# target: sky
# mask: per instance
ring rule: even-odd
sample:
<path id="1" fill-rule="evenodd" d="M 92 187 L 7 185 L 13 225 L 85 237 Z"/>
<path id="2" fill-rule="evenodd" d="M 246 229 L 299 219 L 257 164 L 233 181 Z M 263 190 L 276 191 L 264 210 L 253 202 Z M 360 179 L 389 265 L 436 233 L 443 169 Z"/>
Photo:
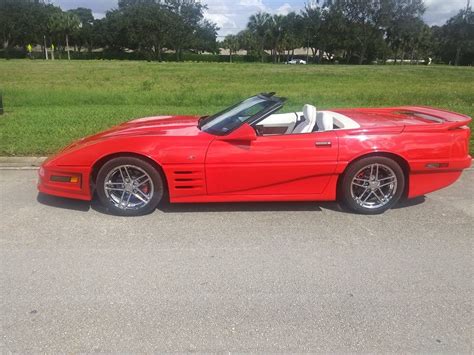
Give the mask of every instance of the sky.
<path id="1" fill-rule="evenodd" d="M 219 33 L 220 39 L 227 34 L 234 34 L 245 28 L 248 20 L 249 16 L 259 11 L 265 11 L 270 13 L 285 14 L 292 11 L 299 12 L 304 6 L 305 0 L 201 0 L 208 8 L 205 13 L 205 17 L 211 20 L 220 27 Z M 430 25 L 442 25 L 448 19 L 454 15 L 462 8 L 466 6 L 466 0 L 425 0 L 425 4 L 427 8 L 424 17 L 425 21 Z M 80 7 L 91 8 L 96 18 L 101 18 L 105 16 L 106 11 L 117 7 L 117 0 L 49 0 L 54 4 L 59 6 L 64 10 Z"/>

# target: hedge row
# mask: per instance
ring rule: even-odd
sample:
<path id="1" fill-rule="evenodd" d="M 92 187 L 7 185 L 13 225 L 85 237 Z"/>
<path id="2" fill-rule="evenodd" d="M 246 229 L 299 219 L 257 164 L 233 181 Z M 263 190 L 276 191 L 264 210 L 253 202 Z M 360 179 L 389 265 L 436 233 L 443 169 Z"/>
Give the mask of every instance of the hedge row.
<path id="1" fill-rule="evenodd" d="M 96 52 L 78 52 L 70 51 L 71 59 L 80 60 L 143 60 L 154 61 L 158 60 L 157 57 L 149 53 L 137 52 L 108 51 Z M 181 57 L 181 61 L 203 62 L 229 62 L 230 60 L 229 55 L 206 54 L 186 53 L 182 53 Z M 15 59 L 28 58 L 26 50 L 16 49 L 11 49 L 7 51 L 3 50 L 0 50 L 0 58 Z M 260 57 L 249 55 L 232 55 L 232 62 L 259 62 L 261 61 Z M 161 57 L 162 61 L 177 61 L 175 53 L 163 53 Z M 55 51 L 55 59 L 67 59 L 67 53 Z M 44 54 L 40 52 L 32 52 L 32 59 L 44 59 Z M 264 57 L 264 62 L 272 62 L 273 58 L 269 56 Z M 306 56 L 294 56 L 293 59 L 306 59 Z M 280 56 L 280 62 L 286 62 L 286 56 Z"/>

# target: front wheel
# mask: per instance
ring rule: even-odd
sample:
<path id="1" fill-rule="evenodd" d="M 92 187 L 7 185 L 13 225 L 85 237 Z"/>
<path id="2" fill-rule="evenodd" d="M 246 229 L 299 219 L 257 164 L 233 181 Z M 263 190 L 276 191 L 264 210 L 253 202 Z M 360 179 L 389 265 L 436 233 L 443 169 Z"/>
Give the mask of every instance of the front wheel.
<path id="1" fill-rule="evenodd" d="M 344 174 L 341 185 L 341 199 L 344 205 L 355 212 L 365 214 L 377 214 L 382 213 L 396 204 L 402 195 L 405 187 L 405 179 L 403 171 L 398 163 L 391 159 L 386 157 L 368 157 L 355 162 L 349 166 Z"/>
<path id="2" fill-rule="evenodd" d="M 106 162 L 99 171 L 96 182 L 97 194 L 101 202 L 107 210 L 114 214 L 125 216 L 135 216 L 149 213 L 155 209 L 163 196 L 163 181 L 160 174 L 154 166 L 147 162 L 141 159 L 133 157 L 117 157 Z"/>

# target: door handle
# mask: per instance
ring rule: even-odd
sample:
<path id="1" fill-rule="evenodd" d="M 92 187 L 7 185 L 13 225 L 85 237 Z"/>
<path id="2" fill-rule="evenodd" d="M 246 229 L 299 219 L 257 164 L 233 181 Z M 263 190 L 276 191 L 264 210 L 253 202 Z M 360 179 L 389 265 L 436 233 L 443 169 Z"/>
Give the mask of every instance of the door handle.
<path id="1" fill-rule="evenodd" d="M 332 142 L 328 141 L 316 141 L 315 144 L 316 147 L 330 147 L 332 146 Z"/>

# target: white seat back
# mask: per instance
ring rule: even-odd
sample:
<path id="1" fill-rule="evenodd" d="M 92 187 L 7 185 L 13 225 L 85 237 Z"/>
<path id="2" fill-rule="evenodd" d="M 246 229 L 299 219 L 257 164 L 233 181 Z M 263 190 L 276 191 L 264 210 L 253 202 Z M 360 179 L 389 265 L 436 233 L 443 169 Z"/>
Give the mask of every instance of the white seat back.
<path id="1" fill-rule="evenodd" d="M 295 128 L 292 133 L 307 133 L 312 132 L 313 129 L 316 122 L 317 111 L 315 106 L 307 104 L 305 104 L 303 108 L 303 113 L 304 121 L 297 124 Z"/>
<path id="2" fill-rule="evenodd" d="M 326 131 L 333 130 L 334 119 L 331 113 L 322 111 L 317 113 L 317 117 L 316 121 L 318 129 L 318 131 Z"/>

